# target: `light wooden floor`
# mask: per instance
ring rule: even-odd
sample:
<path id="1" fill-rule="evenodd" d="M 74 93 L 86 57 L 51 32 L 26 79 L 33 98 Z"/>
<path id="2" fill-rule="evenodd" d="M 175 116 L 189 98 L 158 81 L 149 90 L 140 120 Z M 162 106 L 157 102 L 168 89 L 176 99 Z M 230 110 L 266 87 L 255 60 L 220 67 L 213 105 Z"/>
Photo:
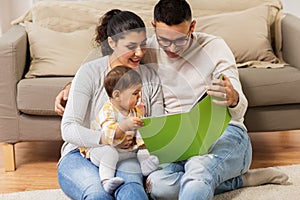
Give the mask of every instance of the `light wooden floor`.
<path id="1" fill-rule="evenodd" d="M 0 150 L 0 193 L 7 193 L 21 191 L 47 189 L 52 189 L 59 188 L 57 180 L 57 169 L 56 165 L 59 157 L 61 142 L 24 142 L 16 145 L 16 152 L 17 170 L 14 172 L 4 172 L 3 155 L 2 147 Z M 296 131 L 271 132 L 267 133 L 250 133 L 253 149 L 253 160 L 251 168 L 257 168 L 274 166 L 296 164 L 300 164 L 300 130 Z"/>

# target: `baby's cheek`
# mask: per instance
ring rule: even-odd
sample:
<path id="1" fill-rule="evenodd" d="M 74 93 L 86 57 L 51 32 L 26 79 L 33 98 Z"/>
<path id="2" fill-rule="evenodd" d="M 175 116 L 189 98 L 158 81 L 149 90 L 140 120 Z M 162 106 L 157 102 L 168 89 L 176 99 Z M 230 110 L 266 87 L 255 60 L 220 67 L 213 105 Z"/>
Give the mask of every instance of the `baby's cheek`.
<path id="1" fill-rule="evenodd" d="M 133 108 L 137 105 L 138 102 L 136 100 L 132 99 L 129 101 L 129 105 L 132 109 Z"/>

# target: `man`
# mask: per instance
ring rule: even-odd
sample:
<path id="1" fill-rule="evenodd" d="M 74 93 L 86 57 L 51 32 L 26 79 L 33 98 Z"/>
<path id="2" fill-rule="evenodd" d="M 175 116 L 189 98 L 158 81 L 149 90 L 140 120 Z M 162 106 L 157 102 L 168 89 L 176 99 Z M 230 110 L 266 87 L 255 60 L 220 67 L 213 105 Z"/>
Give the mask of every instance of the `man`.
<path id="1" fill-rule="evenodd" d="M 266 169 L 247 172 L 251 164 L 252 154 L 251 144 L 245 127 L 243 123 L 244 117 L 248 104 L 242 90 L 234 57 L 226 43 L 220 38 L 202 33 L 194 33 L 196 23 L 192 18 L 190 6 L 185 0 L 160 0 L 154 8 L 154 19 L 152 23 L 155 30 L 155 35 L 149 39 L 148 43 L 150 48 L 143 62 L 153 65 L 160 77 L 163 89 L 165 107 L 166 113 L 174 113 L 188 110 L 191 106 L 204 91 L 209 95 L 213 96 L 213 102 L 220 105 L 228 106 L 232 119 L 230 123 L 222 135 L 210 149 L 209 154 L 193 157 L 185 161 L 164 165 L 162 169 L 154 172 L 147 177 L 147 189 L 153 199 L 212 199 L 214 194 L 242 187 L 270 183 L 284 183 L 288 180 L 286 175 L 273 169 Z M 56 112 L 63 115 L 63 104 L 67 99 L 68 90 L 64 90 L 56 97 Z M 222 74 L 223 80 L 217 78 Z"/>
<path id="2" fill-rule="evenodd" d="M 214 103 L 228 106 L 232 119 L 230 123 L 222 135 L 212 147 L 207 155 L 196 156 L 185 161 L 168 164 L 161 170 L 156 171 L 149 175 L 147 182 L 147 189 L 151 194 L 154 199 L 212 199 L 215 193 L 227 191 L 245 186 L 259 184 L 267 180 L 267 177 L 274 173 L 270 170 L 268 174 L 256 172 L 255 176 L 261 174 L 253 180 L 249 181 L 248 176 L 240 176 L 247 172 L 250 166 L 252 157 L 252 150 L 250 141 L 243 122 L 248 103 L 246 97 L 243 93 L 239 78 L 234 56 L 226 44 L 221 38 L 201 33 L 193 34 L 196 25 L 196 21 L 192 20 L 191 10 L 189 4 L 184 0 L 172 1 L 174 0 L 161 0 L 156 5 L 154 9 L 154 19 L 152 23 L 156 33 L 149 41 L 149 47 L 157 53 L 146 56 L 146 63 L 159 63 L 155 67 L 160 77 L 162 84 L 166 112 L 170 113 L 174 113 L 186 110 L 206 91 L 208 95 L 212 95 Z M 218 79 L 221 73 L 224 77 L 223 80 Z"/>

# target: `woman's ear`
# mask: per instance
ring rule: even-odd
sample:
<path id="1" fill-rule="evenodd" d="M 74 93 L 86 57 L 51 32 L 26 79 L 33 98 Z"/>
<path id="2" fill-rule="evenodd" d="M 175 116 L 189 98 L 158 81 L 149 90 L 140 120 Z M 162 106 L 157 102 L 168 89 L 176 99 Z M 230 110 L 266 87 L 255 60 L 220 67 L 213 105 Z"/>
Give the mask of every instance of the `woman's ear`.
<path id="1" fill-rule="evenodd" d="M 193 33 L 195 29 L 196 24 L 196 20 L 192 20 L 190 27 L 190 32 Z"/>
<path id="2" fill-rule="evenodd" d="M 110 37 L 108 37 L 108 43 L 110 47 L 110 48 L 114 50 L 114 49 L 116 45 L 115 41 Z"/>
<path id="3" fill-rule="evenodd" d="M 120 99 L 119 96 L 120 98 L 120 91 L 118 90 L 114 90 L 112 94 L 112 98 L 116 100 L 117 101 L 121 100 Z"/>

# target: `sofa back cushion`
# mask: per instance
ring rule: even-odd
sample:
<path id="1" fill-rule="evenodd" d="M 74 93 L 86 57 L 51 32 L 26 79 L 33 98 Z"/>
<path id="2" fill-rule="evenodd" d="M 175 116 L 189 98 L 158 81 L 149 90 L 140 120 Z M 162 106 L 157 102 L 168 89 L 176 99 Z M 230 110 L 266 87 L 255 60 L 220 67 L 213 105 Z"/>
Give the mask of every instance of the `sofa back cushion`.
<path id="1" fill-rule="evenodd" d="M 244 1 L 238 0 L 221 0 L 223 1 L 217 0 L 188 0 L 193 10 L 193 16 L 196 18 L 203 16 L 213 15 L 217 14 L 226 13 L 245 10 L 251 8 L 261 5 L 268 5 L 268 10 L 267 23 L 269 27 L 270 35 L 270 41 L 275 51 L 276 55 L 281 52 L 281 28 L 282 8 L 283 8 L 281 0 L 248 0 Z"/>
<path id="2" fill-rule="evenodd" d="M 279 63 L 279 59 L 274 55 L 272 47 L 270 41 L 270 29 L 268 25 L 268 20 L 269 6 L 263 5 L 240 11 L 231 12 L 213 15 L 202 17 L 197 18 L 197 26 L 199 31 L 222 37 L 228 45 L 232 51 L 235 57 L 237 63 L 245 63 L 251 61 L 263 61 L 275 63 Z"/>
<path id="3" fill-rule="evenodd" d="M 26 22 L 26 30 L 28 34 L 29 43 L 30 49 L 31 61 L 30 68 L 28 72 L 24 77 L 28 78 L 44 76 L 74 76 L 80 66 L 82 62 L 88 55 L 92 48 L 92 40 L 94 33 L 95 26 L 88 29 L 79 30 L 72 32 L 65 33 L 56 31 L 42 27 L 34 23 Z"/>
<path id="4" fill-rule="evenodd" d="M 152 27 L 151 23 L 153 7 L 157 1 L 153 0 L 142 1 L 136 0 L 119 0 L 115 1 L 107 0 L 102 0 L 100 1 L 41 1 L 34 4 L 32 8 L 22 16 L 12 22 L 14 24 L 26 21 L 31 21 L 38 24 L 43 27 L 62 32 L 72 32 L 78 30 L 89 28 L 91 26 L 97 25 L 101 16 L 111 9 L 116 9 L 133 11 L 137 14 L 142 17 L 147 27 Z"/>
<path id="5" fill-rule="evenodd" d="M 202 31 L 223 37 L 233 52 L 238 63 L 242 63 L 252 61 L 263 61 L 277 63 L 281 58 L 281 35 L 280 24 L 282 5 L 280 0 L 253 0 L 249 1 L 233 0 L 188 0 L 191 6 L 193 13 L 193 17 L 199 22 L 196 31 Z M 92 26 L 97 25 L 101 16 L 110 9 L 117 8 L 123 10 L 130 10 L 142 17 L 147 27 L 151 27 L 153 8 L 158 0 L 139 1 L 141 0 L 119 0 L 115 1 L 107 0 L 99 1 L 41 1 L 34 5 L 29 11 L 19 18 L 14 21 L 15 24 L 26 21 L 30 21 L 44 28 L 50 29 L 59 32 L 68 33 L 81 30 L 85 30 Z M 257 32 L 262 33 L 258 38 L 257 34 L 252 34 L 244 35 L 252 45 L 248 48 L 246 43 L 241 44 L 233 37 L 241 31 L 247 32 L 250 28 L 253 33 Z M 267 6 L 263 9 L 256 7 L 258 11 L 246 11 L 246 9 L 261 5 L 263 4 Z M 82 62 L 78 62 L 74 66 L 78 67 Z M 235 16 L 239 16 L 241 20 L 236 19 Z M 69 62 L 75 57 L 69 57 Z M 74 75 L 74 70 L 68 74 Z M 79 47 L 76 51 L 82 51 Z M 57 77 L 63 74 L 56 74 Z M 236 20 L 232 24 L 232 19 Z M 46 76 L 51 74 L 44 73 Z M 259 19 L 256 24 L 256 19 Z M 243 29 L 238 28 L 243 26 Z M 54 37 L 53 41 L 57 40 Z"/>

